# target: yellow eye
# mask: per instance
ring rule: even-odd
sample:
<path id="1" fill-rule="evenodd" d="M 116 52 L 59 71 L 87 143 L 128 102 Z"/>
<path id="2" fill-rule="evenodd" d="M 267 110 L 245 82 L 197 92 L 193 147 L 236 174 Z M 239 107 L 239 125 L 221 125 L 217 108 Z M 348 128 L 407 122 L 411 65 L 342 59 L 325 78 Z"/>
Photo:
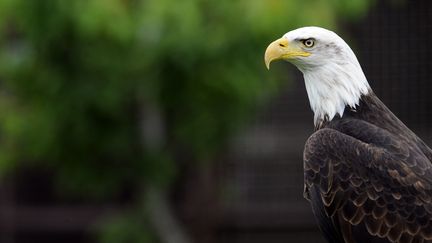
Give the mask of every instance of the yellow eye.
<path id="1" fill-rule="evenodd" d="M 314 39 L 306 39 L 302 41 L 303 45 L 306 47 L 310 48 L 314 46 Z"/>

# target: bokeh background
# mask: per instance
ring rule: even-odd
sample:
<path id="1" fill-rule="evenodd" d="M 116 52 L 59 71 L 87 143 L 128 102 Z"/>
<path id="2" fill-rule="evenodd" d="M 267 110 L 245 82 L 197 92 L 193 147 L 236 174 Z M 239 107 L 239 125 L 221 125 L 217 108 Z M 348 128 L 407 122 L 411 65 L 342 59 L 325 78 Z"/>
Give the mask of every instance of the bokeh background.
<path id="1" fill-rule="evenodd" d="M 263 53 L 268 44 L 288 31 L 301 26 L 316 25 L 332 29 L 341 35 L 354 49 L 375 92 L 402 120 L 428 143 L 432 145 L 432 103 L 431 94 L 432 47 L 432 2 L 427 0 L 409 1 L 325 0 L 217 0 L 0 0 L 0 243 L 64 242 L 137 243 L 250 243 L 323 242 L 314 221 L 307 201 L 303 199 L 302 153 L 304 142 L 313 131 L 312 116 L 300 72 L 287 63 L 275 63 L 268 72 L 263 65 Z"/>

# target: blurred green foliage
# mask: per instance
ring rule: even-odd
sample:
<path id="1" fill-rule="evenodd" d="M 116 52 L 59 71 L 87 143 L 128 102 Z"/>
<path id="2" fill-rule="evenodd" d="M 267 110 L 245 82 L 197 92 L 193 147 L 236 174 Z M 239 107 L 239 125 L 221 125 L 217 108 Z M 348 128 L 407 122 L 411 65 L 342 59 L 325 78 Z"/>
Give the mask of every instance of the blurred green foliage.
<path id="1" fill-rule="evenodd" d="M 106 227 L 101 231 L 99 238 L 101 243 L 156 243 L 158 240 L 154 236 L 152 232 L 152 228 L 150 225 L 141 214 L 131 213 L 124 213 L 126 214 L 117 217 L 113 217 L 106 222 L 105 223 Z"/>
<path id="2" fill-rule="evenodd" d="M 176 168 L 176 154 L 180 148 L 187 150 L 195 162 L 210 157 L 254 110 L 261 103 L 280 87 L 281 70 L 266 72 L 262 59 L 267 44 L 287 31 L 300 26 L 313 25 L 336 28 L 337 20 L 360 16 L 367 8 L 370 1 L 356 0 L 293 0 L 289 1 L 279 0 L 218 0 L 75 0 L 71 1 L 57 0 L 0 0 L 0 113 L 0 166 L 4 172 L 24 162 L 47 166 L 55 170 L 60 189 L 74 188 L 82 192 L 101 194 L 115 193 L 124 185 L 171 181 Z M 147 113 L 142 108 L 151 105 L 162 117 L 164 132 L 163 144 L 158 147 L 146 147 L 142 137 L 142 118 Z"/>

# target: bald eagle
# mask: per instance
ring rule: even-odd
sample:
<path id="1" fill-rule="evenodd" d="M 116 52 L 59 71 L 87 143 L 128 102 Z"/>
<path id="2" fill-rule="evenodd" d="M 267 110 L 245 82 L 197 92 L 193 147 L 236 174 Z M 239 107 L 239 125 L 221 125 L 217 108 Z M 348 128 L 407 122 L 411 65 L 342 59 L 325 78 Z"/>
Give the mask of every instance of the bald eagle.
<path id="1" fill-rule="evenodd" d="M 320 228 L 329 243 L 386 243 L 390 242 L 411 243 L 432 242 L 432 150 L 415 134 L 402 123 L 379 99 L 373 92 L 354 53 L 344 40 L 332 31 L 317 27 L 304 27 L 289 32 L 269 45 L 265 53 L 265 63 L 268 69 L 271 62 L 277 60 L 286 60 L 295 65 L 303 74 L 310 105 L 314 115 L 315 132 L 308 138 L 304 150 L 304 196 L 311 204 L 313 212 Z"/>

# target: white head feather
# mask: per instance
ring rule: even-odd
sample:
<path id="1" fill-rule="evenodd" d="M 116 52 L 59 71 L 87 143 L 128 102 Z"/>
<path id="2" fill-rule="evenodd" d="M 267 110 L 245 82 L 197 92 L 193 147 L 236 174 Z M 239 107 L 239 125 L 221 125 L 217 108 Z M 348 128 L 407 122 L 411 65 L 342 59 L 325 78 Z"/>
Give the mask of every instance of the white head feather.
<path id="1" fill-rule="evenodd" d="M 314 39 L 314 44 L 311 48 L 301 47 L 311 54 L 306 57 L 299 56 L 288 61 L 292 63 L 303 73 L 307 92 L 311 107 L 314 113 L 314 123 L 317 124 L 325 119 L 332 120 L 337 113 L 342 117 L 346 106 L 354 108 L 358 105 L 362 95 L 366 95 L 370 91 L 370 87 L 359 63 L 354 53 L 345 41 L 334 32 L 318 27 L 304 27 L 286 33 L 283 37 L 292 43 L 307 39 Z"/>

